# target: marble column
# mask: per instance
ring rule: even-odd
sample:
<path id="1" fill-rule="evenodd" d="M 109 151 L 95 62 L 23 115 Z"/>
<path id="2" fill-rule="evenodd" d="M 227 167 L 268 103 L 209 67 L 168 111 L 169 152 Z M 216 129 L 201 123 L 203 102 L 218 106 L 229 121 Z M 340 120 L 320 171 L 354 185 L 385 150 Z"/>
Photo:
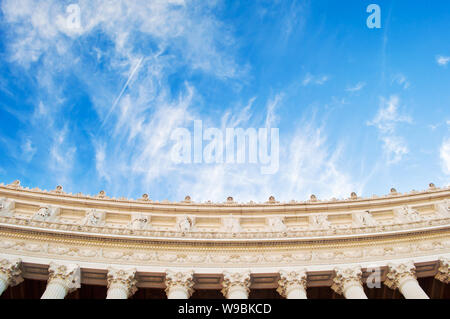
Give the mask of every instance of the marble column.
<path id="1" fill-rule="evenodd" d="M 168 299 L 189 299 L 194 291 L 193 287 L 194 285 L 193 277 L 194 271 L 192 270 L 179 272 L 170 270 L 166 270 L 166 277 L 165 281 L 166 289 L 165 291 Z"/>
<path id="2" fill-rule="evenodd" d="M 307 275 L 305 269 L 299 270 L 280 270 L 280 280 L 278 281 L 278 285 L 277 292 L 282 296 L 287 299 L 307 299 L 306 290 Z"/>
<path id="3" fill-rule="evenodd" d="M 406 299 L 429 299 L 429 298 L 420 286 L 416 278 L 414 262 L 408 261 L 410 262 L 398 263 L 393 263 L 388 265 L 389 270 L 385 281 L 385 285 L 392 289 L 398 289 Z"/>
<path id="4" fill-rule="evenodd" d="M 41 299 L 64 299 L 66 295 L 81 287 L 80 286 L 80 269 L 78 265 L 74 264 L 59 264 L 51 262 L 49 268 L 49 277 L 47 282 L 47 286 L 45 291 L 41 297 Z"/>
<path id="5" fill-rule="evenodd" d="M 368 299 L 364 291 L 362 284 L 362 274 L 361 267 L 357 266 L 352 267 L 344 268 L 336 268 L 335 271 L 336 275 L 333 279 L 333 285 L 330 287 L 337 293 L 343 295 L 347 299 Z"/>
<path id="6" fill-rule="evenodd" d="M 441 257 L 439 261 L 439 265 L 438 272 L 435 277 L 438 280 L 446 284 L 449 284 L 450 282 L 450 258 L 448 257 Z"/>
<path id="7" fill-rule="evenodd" d="M 112 267 L 109 267 L 107 277 L 107 295 L 106 299 L 127 299 L 134 294 L 137 290 L 136 284 L 137 282 L 135 278 L 136 269 L 116 269 Z"/>
<path id="8" fill-rule="evenodd" d="M 250 288 L 250 271 L 232 272 L 227 272 L 228 271 L 224 272 L 224 278 L 222 283 L 223 287 L 222 292 L 224 296 L 228 299 L 247 299 L 250 291 L 249 286 Z"/>
<path id="9" fill-rule="evenodd" d="M 0 259 L 0 295 L 10 286 L 14 286 L 19 284 L 24 280 L 21 276 L 21 268 L 20 270 L 21 260 L 19 259 Z"/>

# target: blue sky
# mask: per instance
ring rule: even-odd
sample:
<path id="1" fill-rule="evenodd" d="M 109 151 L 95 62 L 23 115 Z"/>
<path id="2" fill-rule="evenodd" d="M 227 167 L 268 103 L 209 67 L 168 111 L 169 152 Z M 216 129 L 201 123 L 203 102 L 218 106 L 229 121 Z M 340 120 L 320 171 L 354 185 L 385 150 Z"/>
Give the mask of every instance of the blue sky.
<path id="1" fill-rule="evenodd" d="M 66 192 L 95 194 L 104 189 L 109 196 L 136 198 L 147 192 L 153 200 L 181 200 L 188 194 L 196 201 L 224 201 L 228 195 L 240 202 L 266 200 L 271 194 L 281 201 L 306 200 L 312 192 L 322 199 L 347 198 L 353 190 L 362 196 L 385 195 L 392 186 L 401 192 L 425 189 L 430 181 L 444 187 L 450 180 L 450 4 L 446 1 L 364 1 L 360 0 L 276 1 L 103 1 L 1 0 L 0 20 L 0 181 L 9 183 L 18 178 L 24 186 L 51 190 L 61 184 Z M 280 129 L 280 167 L 275 175 L 262 175 L 257 164 L 175 164 L 170 161 L 171 132 L 180 126 L 192 130 L 194 120 L 202 120 L 204 126 L 221 128 L 234 127 L 264 127 L 267 123 Z M 381 7 L 381 29 L 368 29 L 366 8 L 372 2 Z M 80 28 L 68 28 L 66 7 L 76 3 L 80 9 Z"/>

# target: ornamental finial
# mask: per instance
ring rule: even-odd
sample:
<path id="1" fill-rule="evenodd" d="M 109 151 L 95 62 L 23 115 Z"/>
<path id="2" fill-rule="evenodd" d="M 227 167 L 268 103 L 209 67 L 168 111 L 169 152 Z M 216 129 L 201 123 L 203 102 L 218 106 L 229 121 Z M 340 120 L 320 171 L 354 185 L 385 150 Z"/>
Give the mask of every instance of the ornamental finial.
<path id="1" fill-rule="evenodd" d="M 184 202 L 186 203 L 190 203 L 191 202 L 191 198 L 188 194 L 187 196 L 185 196 Z"/>
<path id="2" fill-rule="evenodd" d="M 103 190 L 102 190 L 98 193 L 97 197 L 101 198 L 105 198 L 106 194 L 107 193 Z"/>

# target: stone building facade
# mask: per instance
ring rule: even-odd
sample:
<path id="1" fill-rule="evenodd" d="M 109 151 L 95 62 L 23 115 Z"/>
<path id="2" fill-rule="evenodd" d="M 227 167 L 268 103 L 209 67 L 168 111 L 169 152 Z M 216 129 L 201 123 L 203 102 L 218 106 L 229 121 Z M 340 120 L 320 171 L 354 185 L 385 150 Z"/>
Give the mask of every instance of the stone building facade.
<path id="1" fill-rule="evenodd" d="M 60 186 L 51 191 L 23 188 L 18 181 L 0 187 L 0 298 L 175 298 L 179 299 L 196 298 L 287 298 L 291 299 L 330 298 L 364 299 L 369 298 L 450 298 L 449 280 L 450 234 L 450 188 L 439 188 L 430 183 L 428 190 L 399 193 L 393 188 L 385 197 L 360 198 L 353 192 L 348 199 L 323 201 L 312 195 L 309 201 L 280 203 L 272 196 L 264 203 L 237 203 L 230 197 L 223 203 L 194 203 L 188 195 L 183 202 L 152 201 L 146 193 L 140 199 L 110 198 L 103 191 L 95 196 L 65 193 Z"/>

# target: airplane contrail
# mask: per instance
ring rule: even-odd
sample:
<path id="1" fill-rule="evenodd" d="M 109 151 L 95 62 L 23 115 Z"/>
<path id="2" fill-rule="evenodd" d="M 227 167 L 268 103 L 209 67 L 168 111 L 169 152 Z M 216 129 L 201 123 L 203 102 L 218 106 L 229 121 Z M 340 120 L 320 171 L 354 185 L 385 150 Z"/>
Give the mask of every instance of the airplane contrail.
<path id="1" fill-rule="evenodd" d="M 112 112 L 115 108 L 125 91 L 137 70 L 138 70 L 143 60 L 143 57 L 141 57 L 141 58 L 138 62 L 133 70 L 129 76 L 126 82 L 117 98 L 115 100 L 113 104 L 105 118 L 103 119 L 101 127 L 102 128 L 104 124 L 107 120 Z"/>

